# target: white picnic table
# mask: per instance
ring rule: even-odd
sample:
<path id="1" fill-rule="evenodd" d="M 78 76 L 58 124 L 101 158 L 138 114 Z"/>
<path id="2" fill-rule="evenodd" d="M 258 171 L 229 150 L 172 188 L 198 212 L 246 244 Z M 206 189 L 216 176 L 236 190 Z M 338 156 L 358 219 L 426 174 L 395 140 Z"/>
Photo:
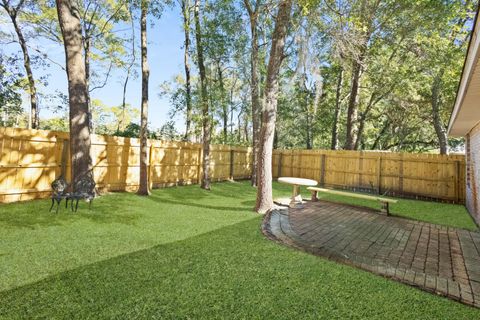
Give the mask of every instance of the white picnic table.
<path id="1" fill-rule="evenodd" d="M 315 186 L 319 183 L 317 181 L 310 179 L 291 177 L 279 177 L 278 182 L 286 184 L 289 184 L 293 186 L 293 191 L 291 200 L 289 206 L 292 208 L 296 208 L 301 207 L 303 202 L 300 193 L 300 186 Z"/>

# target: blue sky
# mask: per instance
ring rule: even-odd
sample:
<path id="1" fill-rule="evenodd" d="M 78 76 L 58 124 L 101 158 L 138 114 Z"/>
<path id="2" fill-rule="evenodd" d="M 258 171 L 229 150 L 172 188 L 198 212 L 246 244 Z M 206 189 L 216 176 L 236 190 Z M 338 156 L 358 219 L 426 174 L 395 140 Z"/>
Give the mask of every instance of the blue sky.
<path id="1" fill-rule="evenodd" d="M 159 87 L 162 82 L 171 80 L 176 75 L 183 72 L 183 44 L 184 38 L 180 13 L 178 8 L 166 8 L 160 20 L 154 20 L 153 27 L 149 22 L 148 29 L 148 60 L 150 68 L 149 103 L 149 121 L 152 128 L 157 128 L 169 120 L 168 113 L 170 106 L 167 98 L 159 98 Z M 92 99 L 99 99 L 108 106 L 121 105 L 123 81 L 125 76 L 125 72 L 114 72 L 105 87 L 92 93 Z M 41 75 L 50 74 L 47 87 L 38 88 L 42 93 L 49 94 L 59 90 L 67 94 L 67 79 L 65 71 L 54 63 L 44 70 L 38 68 L 34 70 L 34 76 L 38 79 Z M 30 40 L 29 45 L 48 53 L 49 58 L 62 65 L 65 64 L 63 46 L 47 40 Z M 132 106 L 139 107 L 141 99 L 141 77 L 136 79 L 130 79 L 126 99 Z M 11 31 L 11 25 L 3 14 L 0 21 L 0 30 Z M 12 52 L 19 52 L 20 49 L 18 43 L 13 43 L 2 48 L 5 53 Z M 46 118 L 55 116 L 52 112 L 43 108 L 40 112 L 40 118 Z M 177 120 L 177 128 L 181 129 L 183 125 L 183 120 L 180 116 Z M 27 96 L 24 100 L 24 104 L 27 109 L 29 101 Z M 136 42 L 139 43 L 138 26 L 136 26 L 137 31 Z M 46 102 L 42 102 L 44 108 Z M 23 65 L 20 65 L 23 71 Z"/>

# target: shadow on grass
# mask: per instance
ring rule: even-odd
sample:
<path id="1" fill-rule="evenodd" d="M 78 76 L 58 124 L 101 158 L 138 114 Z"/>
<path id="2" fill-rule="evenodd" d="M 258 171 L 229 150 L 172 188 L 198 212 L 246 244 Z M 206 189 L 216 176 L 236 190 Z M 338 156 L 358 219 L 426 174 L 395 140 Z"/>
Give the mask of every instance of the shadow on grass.
<path id="1" fill-rule="evenodd" d="M 392 318 L 479 318 L 479 311 L 358 270 L 283 247 L 265 239 L 258 230 L 260 216 L 252 219 L 180 241 L 158 246 L 84 266 L 50 277 L 38 282 L 0 293 L 0 317 L 9 318 L 227 318 L 314 318 L 335 316 L 339 318 L 367 318 L 373 315 Z"/>
<path id="2" fill-rule="evenodd" d="M 203 190 L 198 186 L 176 187 L 154 190 L 148 200 L 161 204 L 165 203 L 175 205 L 179 205 L 199 208 L 224 211 L 234 211 L 238 212 L 253 211 L 255 201 L 244 201 L 238 202 L 238 200 L 247 197 L 255 197 L 255 189 L 249 190 L 247 186 L 247 182 L 226 182 L 214 183 L 211 190 Z M 220 200 L 228 205 L 223 206 L 210 204 Z M 248 207 L 244 206 L 238 206 L 238 204 L 245 205 L 249 205 Z"/>
<path id="3" fill-rule="evenodd" d="M 173 205 L 184 205 L 206 209 L 229 211 L 251 211 L 253 207 L 235 206 L 237 202 L 231 200 L 240 197 L 247 197 L 255 194 L 255 189 L 249 190 L 246 182 L 223 182 L 212 184 L 212 190 L 208 191 L 200 189 L 197 185 L 154 189 L 150 198 L 140 197 L 132 193 L 120 192 L 108 194 L 100 197 L 93 202 L 92 210 L 89 210 L 86 202 L 80 201 L 78 212 L 74 213 L 69 208 L 65 208 L 64 201 L 60 205 L 58 214 L 55 213 L 55 206 L 53 211 L 49 212 L 51 203 L 50 199 L 29 201 L 25 202 L 5 204 L 0 204 L 0 225 L 18 228 L 25 228 L 34 229 L 38 227 L 60 226 L 86 219 L 98 223 L 119 223 L 129 225 L 134 225 L 141 215 L 142 210 L 152 210 L 151 206 L 147 208 L 144 199 L 148 199 L 159 204 L 167 203 Z M 218 206 L 208 204 L 219 200 L 228 205 Z M 158 209 L 153 208 L 153 210 L 165 210 L 159 206 Z M 210 202 L 209 199 L 216 199 Z"/>
<path id="4" fill-rule="evenodd" d="M 128 205 L 129 201 L 120 197 L 114 201 L 108 201 L 111 195 L 104 197 L 100 197 L 94 201 L 91 211 L 88 209 L 88 205 L 85 201 L 79 202 L 79 207 L 77 212 L 72 212 L 70 207 L 65 208 L 63 201 L 61 204 L 58 213 L 55 212 L 55 207 L 50 213 L 49 211 L 51 204 L 50 200 L 34 200 L 26 202 L 6 204 L 0 204 L 0 225 L 2 225 L 19 228 L 28 228 L 33 229 L 37 227 L 59 226 L 76 222 L 84 219 L 100 223 L 119 223 L 133 225 L 138 218 L 138 214 L 130 214 L 121 209 Z M 121 194 L 129 198 L 133 195 Z"/>

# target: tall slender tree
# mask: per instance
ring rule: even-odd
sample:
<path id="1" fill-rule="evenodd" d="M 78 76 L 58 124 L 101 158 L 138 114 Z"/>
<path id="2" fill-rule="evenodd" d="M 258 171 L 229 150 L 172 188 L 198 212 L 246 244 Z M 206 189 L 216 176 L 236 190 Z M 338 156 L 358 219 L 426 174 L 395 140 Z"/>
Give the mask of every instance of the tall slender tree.
<path id="1" fill-rule="evenodd" d="M 202 141 L 203 147 L 203 172 L 201 184 L 201 188 L 209 190 L 210 188 L 210 178 L 209 174 L 210 164 L 210 151 L 211 129 L 207 88 L 207 80 L 204 59 L 204 52 L 202 40 L 202 33 L 200 21 L 200 0 L 195 0 L 194 12 L 195 32 L 197 55 L 197 60 L 200 77 L 200 89 L 202 112 L 202 117 L 203 137 Z"/>
<path id="2" fill-rule="evenodd" d="M 191 133 L 192 112 L 191 93 L 191 86 L 190 63 L 189 59 L 190 45 L 190 27 L 191 15 L 190 0 L 181 0 L 181 9 L 183 18 L 184 40 L 184 58 L 185 80 L 185 93 L 186 115 L 186 125 L 184 137 L 184 141 L 189 141 Z"/>
<path id="3" fill-rule="evenodd" d="M 56 0 L 58 17 L 60 27 L 63 38 L 65 51 L 68 82 L 69 99 L 70 145 L 71 165 L 73 185 L 83 175 L 90 171 L 92 163 L 90 153 L 91 144 L 88 114 L 87 93 L 85 66 L 82 54 L 82 34 L 79 11 L 75 0 Z"/>
<path id="4" fill-rule="evenodd" d="M 149 69 L 147 57 L 147 23 L 148 7 L 149 5 L 148 0 L 141 0 L 140 35 L 141 33 L 141 57 L 142 79 L 141 115 L 140 130 L 140 173 L 139 188 L 136 194 L 143 195 L 150 195 L 149 186 L 148 163 L 148 101 Z"/>
<path id="5" fill-rule="evenodd" d="M 275 27 L 272 36 L 272 41 L 269 58 L 265 88 L 265 97 L 264 106 L 262 114 L 262 123 L 259 141 L 258 185 L 255 210 L 259 213 L 265 213 L 272 208 L 273 204 L 272 189 L 272 155 L 275 127 L 277 108 L 277 99 L 279 83 L 278 78 L 281 65 L 284 58 L 284 54 L 285 40 L 291 17 L 292 4 L 292 0 L 282 0 L 279 4 L 278 12 L 275 21 Z"/>
<path id="6" fill-rule="evenodd" d="M 19 14 L 22 10 L 25 4 L 25 0 L 21 0 L 15 5 L 13 5 L 11 0 L 3 0 L 0 4 L 5 10 L 10 18 L 15 30 L 23 55 L 24 66 L 28 81 L 28 85 L 30 98 L 30 118 L 28 123 L 29 127 L 34 129 L 38 128 L 39 124 L 39 114 L 37 98 L 37 93 L 35 81 L 32 70 L 30 56 L 26 40 L 19 24 L 18 18 Z"/>
<path id="7" fill-rule="evenodd" d="M 341 94 L 344 78 L 344 71 L 343 67 L 339 67 L 335 94 L 335 102 L 334 117 L 332 125 L 331 146 L 331 150 L 336 150 L 338 146 L 338 126 L 341 110 Z"/>
<path id="8" fill-rule="evenodd" d="M 261 121 L 261 111 L 259 89 L 259 77 L 258 72 L 259 54 L 258 31 L 257 25 L 259 13 L 260 13 L 261 0 L 256 0 L 254 4 L 252 5 L 249 0 L 244 0 L 244 4 L 248 14 L 250 23 L 250 29 L 251 37 L 250 41 L 251 45 L 251 62 L 250 74 L 251 98 L 252 128 L 252 151 L 253 155 L 252 164 L 251 185 L 256 186 L 257 184 L 258 151 L 259 132 Z"/>

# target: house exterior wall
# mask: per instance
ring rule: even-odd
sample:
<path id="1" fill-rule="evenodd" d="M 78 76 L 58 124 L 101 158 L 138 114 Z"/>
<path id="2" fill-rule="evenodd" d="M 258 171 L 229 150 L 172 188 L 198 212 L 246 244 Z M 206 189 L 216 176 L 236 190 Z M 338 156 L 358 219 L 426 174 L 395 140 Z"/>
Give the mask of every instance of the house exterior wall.
<path id="1" fill-rule="evenodd" d="M 473 218 L 475 219 L 476 223 L 480 225 L 480 191 L 479 193 L 480 185 L 480 122 L 470 131 L 466 137 L 466 206 Z"/>

